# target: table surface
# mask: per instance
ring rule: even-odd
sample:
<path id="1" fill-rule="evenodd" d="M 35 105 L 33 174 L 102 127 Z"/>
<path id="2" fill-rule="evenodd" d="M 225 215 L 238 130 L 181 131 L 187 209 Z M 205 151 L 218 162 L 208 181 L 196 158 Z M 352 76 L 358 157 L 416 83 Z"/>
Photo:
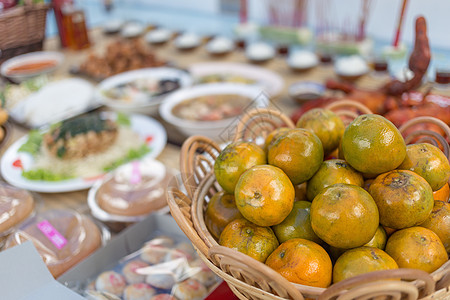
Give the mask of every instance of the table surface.
<path id="1" fill-rule="evenodd" d="M 302 80 L 311 80 L 324 83 L 327 79 L 335 77 L 332 66 L 322 65 L 306 72 L 300 73 L 291 71 L 283 57 L 278 57 L 260 66 L 270 69 L 281 75 L 285 81 L 285 85 L 283 90 L 280 95 L 273 100 L 276 105 L 280 110 L 289 115 L 299 107 L 299 106 L 290 99 L 287 92 L 288 86 L 294 82 Z M 89 35 L 92 43 L 91 48 L 79 51 L 69 50 L 61 50 L 59 46 L 59 40 L 56 38 L 47 39 L 44 45 L 44 50 L 54 50 L 63 52 L 66 58 L 64 64 L 56 71 L 55 76 L 63 78 L 71 76 L 69 70 L 74 66 L 78 66 L 87 56 L 90 52 L 102 52 L 109 43 L 118 37 L 108 35 L 104 35 L 101 30 L 97 28 L 90 31 Z M 180 67 L 185 68 L 192 64 L 197 62 L 216 61 L 238 62 L 243 63 L 247 62 L 243 51 L 235 51 L 221 58 L 213 57 L 208 54 L 203 46 L 188 52 L 180 52 L 173 46 L 172 42 L 165 45 L 153 48 L 157 56 L 167 60 Z M 40 195 L 43 200 L 43 210 L 58 208 L 67 208 L 82 212 L 88 213 L 89 211 L 87 204 L 87 190 L 74 192 L 46 194 L 42 192 Z M 166 123 L 162 122 L 168 131 L 169 138 L 169 142 L 157 159 L 170 167 L 179 169 L 179 163 L 180 145 L 184 138 Z M 389 78 L 386 77 L 367 75 L 358 80 L 357 85 L 366 88 L 375 88 L 379 86 Z M 26 134 L 27 130 L 18 126 L 13 123 L 11 135 L 5 146 L 0 151 L 0 155 L 16 140 Z"/>

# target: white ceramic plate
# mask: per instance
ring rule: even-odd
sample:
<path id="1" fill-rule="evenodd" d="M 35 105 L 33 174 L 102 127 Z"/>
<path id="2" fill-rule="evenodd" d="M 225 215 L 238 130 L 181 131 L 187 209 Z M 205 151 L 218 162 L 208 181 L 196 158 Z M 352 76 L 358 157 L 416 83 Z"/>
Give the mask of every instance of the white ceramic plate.
<path id="1" fill-rule="evenodd" d="M 2 76 L 9 78 L 14 81 L 19 82 L 30 78 L 35 76 L 52 72 L 60 66 L 64 60 L 64 56 L 62 53 L 50 51 L 39 51 L 25 54 L 14 57 L 6 61 L 1 65 L 0 72 Z M 9 74 L 9 70 L 13 67 L 17 67 L 26 63 L 36 63 L 42 61 L 51 61 L 55 61 L 55 65 L 44 69 L 31 72 L 16 74 Z"/>
<path id="2" fill-rule="evenodd" d="M 276 73 L 264 68 L 247 64 L 220 62 L 206 62 L 204 63 L 200 63 L 194 64 L 189 67 L 189 71 L 194 78 L 200 78 L 204 76 L 217 74 L 241 76 L 256 81 L 256 85 L 260 86 L 269 96 L 274 97 L 280 94 L 284 86 L 284 81 L 282 77 Z"/>
<path id="3" fill-rule="evenodd" d="M 28 170 L 33 167 L 34 159 L 29 153 L 17 151 L 28 139 L 28 134 L 15 142 L 4 154 L 1 159 L 0 168 L 3 178 L 12 185 L 25 189 L 38 192 L 53 193 L 83 190 L 91 187 L 97 179 L 98 179 L 104 174 L 100 174 L 92 178 L 76 178 L 54 182 L 50 181 L 42 181 L 28 180 L 22 176 L 22 170 Z M 132 130 L 138 133 L 142 139 L 151 148 L 151 152 L 144 157 L 155 157 L 159 155 L 166 145 L 167 137 L 164 127 L 157 121 L 149 117 L 136 114 L 130 116 L 131 126 Z M 109 112 L 104 112 L 104 117 L 114 119 L 117 113 Z"/>
<path id="4" fill-rule="evenodd" d="M 94 100 L 94 86 L 88 81 L 78 78 L 71 78 L 49 83 L 36 92 L 14 106 L 9 112 L 11 116 L 15 121 L 28 127 L 35 128 L 61 121 L 85 112 L 97 107 L 101 104 Z"/>
<path id="5" fill-rule="evenodd" d="M 148 68 L 125 72 L 108 78 L 101 82 L 96 89 L 96 98 L 103 104 L 115 110 L 130 113 L 146 113 L 151 114 L 156 113 L 161 102 L 169 93 L 159 96 L 150 97 L 146 103 L 140 103 L 123 101 L 107 97 L 103 92 L 109 89 L 144 78 L 152 78 L 160 80 L 163 79 L 178 79 L 180 83 L 180 88 L 186 87 L 192 85 L 193 80 L 187 72 L 179 69 L 164 67 L 158 68 Z"/>

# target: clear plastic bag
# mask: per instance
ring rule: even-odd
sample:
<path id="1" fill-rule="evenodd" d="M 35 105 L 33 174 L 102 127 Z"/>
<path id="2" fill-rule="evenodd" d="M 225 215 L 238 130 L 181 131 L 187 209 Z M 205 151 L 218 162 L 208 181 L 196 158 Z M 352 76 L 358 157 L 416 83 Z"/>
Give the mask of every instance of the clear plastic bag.
<path id="1" fill-rule="evenodd" d="M 32 241 L 52 275 L 56 278 L 99 248 L 109 239 L 109 233 L 104 227 L 100 227 L 88 217 L 80 214 L 74 211 L 66 210 L 51 210 L 36 215 L 23 223 L 8 237 L 5 244 L 5 248 L 9 248 L 27 241 Z"/>
<path id="2" fill-rule="evenodd" d="M 25 190 L 19 189 L 0 181 L 0 249 L 4 243 L 8 235 L 18 226 L 28 218 L 33 216 L 35 212 L 35 195 Z"/>
<path id="3" fill-rule="evenodd" d="M 191 243 L 174 237 L 160 235 L 150 240 L 139 250 L 123 258 L 115 265 L 98 275 L 85 289 L 84 294 L 87 298 L 96 300 L 105 299 L 138 300 L 176 299 L 180 300 L 187 299 L 204 299 L 208 294 L 221 280 L 201 261 Z"/>

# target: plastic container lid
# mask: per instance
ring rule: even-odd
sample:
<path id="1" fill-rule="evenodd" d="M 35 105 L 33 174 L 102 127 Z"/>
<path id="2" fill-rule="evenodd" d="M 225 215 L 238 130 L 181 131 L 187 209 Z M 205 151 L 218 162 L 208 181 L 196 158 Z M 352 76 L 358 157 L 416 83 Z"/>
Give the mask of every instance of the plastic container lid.
<path id="1" fill-rule="evenodd" d="M 100 247 L 102 244 L 102 237 L 107 238 L 96 224 L 89 218 L 74 211 L 66 210 L 51 210 L 36 215 L 20 225 L 18 229 L 8 237 L 4 247 L 9 248 L 27 241 L 31 240 L 52 274 L 56 278 Z"/>
<path id="2" fill-rule="evenodd" d="M 12 231 L 13 227 L 19 224 L 32 215 L 35 207 L 35 203 L 33 195 L 28 191 L 16 188 L 5 183 L 0 182 L 0 237 L 8 234 Z"/>
<path id="3" fill-rule="evenodd" d="M 150 158 L 139 161 L 136 161 L 123 165 L 114 171 L 110 173 L 101 180 L 95 183 L 89 192 L 88 197 L 88 203 L 93 215 L 101 221 L 136 222 L 142 220 L 147 215 L 152 212 L 159 211 L 167 207 L 167 202 L 165 196 L 165 190 L 169 180 L 175 175 L 175 172 L 165 167 L 161 162 Z"/>

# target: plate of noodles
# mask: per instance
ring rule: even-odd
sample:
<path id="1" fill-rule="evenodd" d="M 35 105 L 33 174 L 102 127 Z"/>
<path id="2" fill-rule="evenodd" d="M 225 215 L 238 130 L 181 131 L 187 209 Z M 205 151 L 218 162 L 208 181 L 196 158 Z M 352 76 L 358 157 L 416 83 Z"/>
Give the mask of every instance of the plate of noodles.
<path id="1" fill-rule="evenodd" d="M 65 192 L 87 189 L 93 185 L 95 181 L 124 163 L 149 157 L 156 157 L 165 147 L 167 140 L 167 135 L 163 126 L 157 121 L 147 116 L 136 114 L 128 115 L 112 112 L 102 112 L 83 115 L 54 124 L 45 129 L 31 130 L 29 134 L 16 141 L 4 154 L 0 163 L 0 169 L 5 180 L 15 186 L 33 191 L 50 193 Z"/>

